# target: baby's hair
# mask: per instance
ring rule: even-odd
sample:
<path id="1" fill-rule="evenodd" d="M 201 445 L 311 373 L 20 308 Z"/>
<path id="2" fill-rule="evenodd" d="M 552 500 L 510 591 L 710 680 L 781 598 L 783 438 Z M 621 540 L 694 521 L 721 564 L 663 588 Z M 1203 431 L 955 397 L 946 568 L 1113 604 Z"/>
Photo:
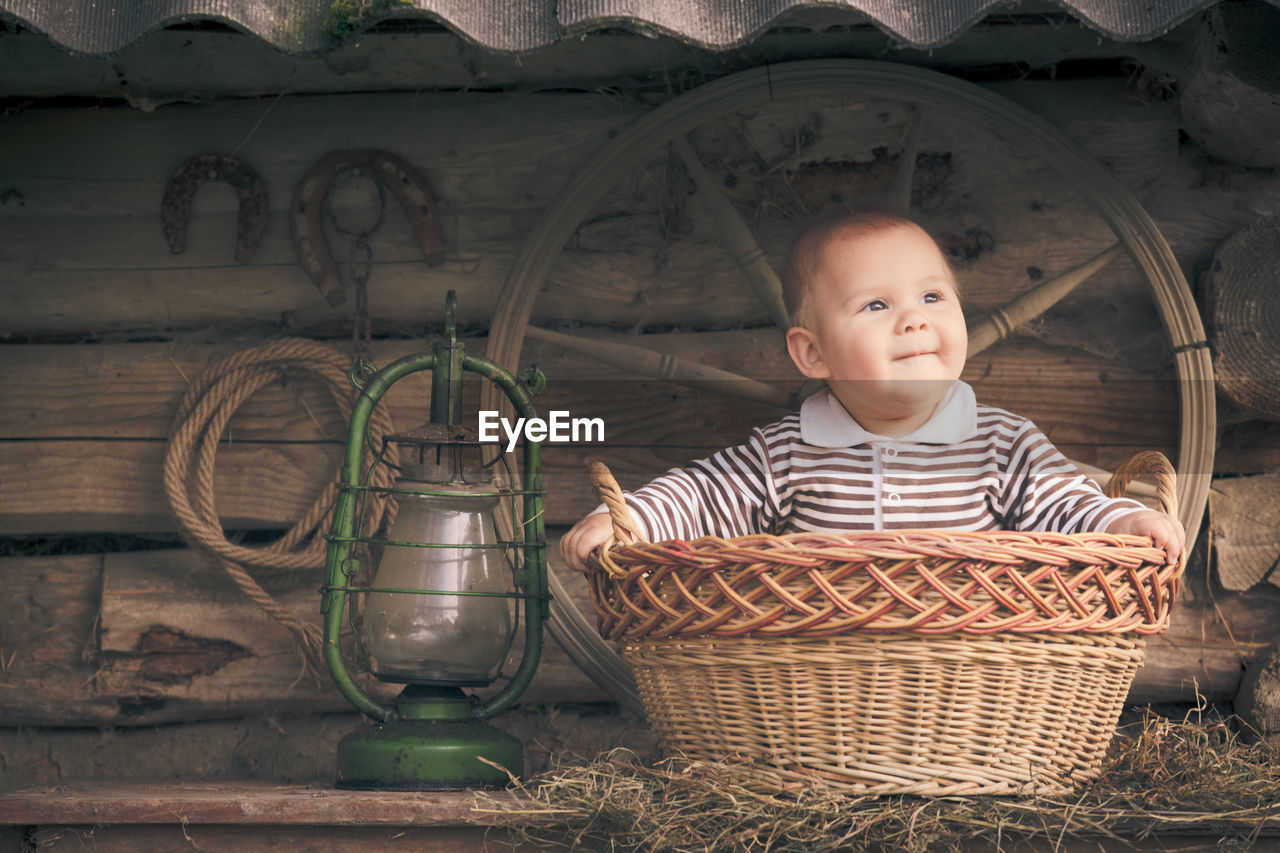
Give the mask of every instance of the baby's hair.
<path id="1" fill-rule="evenodd" d="M 804 325 L 802 314 L 806 295 L 816 274 L 823 250 L 833 241 L 855 239 L 888 230 L 905 227 L 922 230 L 920 224 L 905 216 L 887 211 L 870 210 L 859 212 L 841 212 L 824 216 L 807 226 L 796 238 L 787 252 L 780 275 L 785 306 L 793 325 Z"/>

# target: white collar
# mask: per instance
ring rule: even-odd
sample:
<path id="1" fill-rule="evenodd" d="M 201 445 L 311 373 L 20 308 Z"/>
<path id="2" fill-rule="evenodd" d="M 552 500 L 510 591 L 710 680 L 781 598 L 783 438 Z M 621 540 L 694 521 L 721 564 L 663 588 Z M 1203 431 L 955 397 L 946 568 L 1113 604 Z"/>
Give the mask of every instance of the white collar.
<path id="1" fill-rule="evenodd" d="M 970 386 L 958 379 L 944 397 L 929 420 L 915 431 L 905 436 L 895 438 L 871 433 L 858 424 L 829 389 L 807 398 L 802 405 L 800 415 L 801 437 L 806 444 L 819 447 L 850 447 L 865 443 L 889 442 L 906 443 L 951 444 L 967 440 L 977 435 L 976 398 Z"/>

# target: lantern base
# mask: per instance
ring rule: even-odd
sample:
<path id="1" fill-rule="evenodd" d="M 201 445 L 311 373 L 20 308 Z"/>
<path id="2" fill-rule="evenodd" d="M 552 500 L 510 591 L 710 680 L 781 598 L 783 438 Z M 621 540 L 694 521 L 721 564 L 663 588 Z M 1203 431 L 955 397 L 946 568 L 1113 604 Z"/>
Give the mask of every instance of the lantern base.
<path id="1" fill-rule="evenodd" d="M 339 779 L 335 786 L 349 789 L 406 791 L 419 790 L 437 791 L 504 787 L 509 781 L 509 773 L 518 776 L 523 773 L 523 752 L 520 740 L 480 720 L 402 720 L 375 725 L 347 736 L 338 744 L 337 757 Z M 498 768 L 485 763 L 482 758 L 495 763 Z"/>

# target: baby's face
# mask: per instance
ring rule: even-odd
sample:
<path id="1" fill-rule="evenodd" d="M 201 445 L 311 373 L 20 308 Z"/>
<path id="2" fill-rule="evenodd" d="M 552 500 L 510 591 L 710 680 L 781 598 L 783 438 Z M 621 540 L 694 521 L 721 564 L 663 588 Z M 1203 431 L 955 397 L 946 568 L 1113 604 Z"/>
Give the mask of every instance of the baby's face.
<path id="1" fill-rule="evenodd" d="M 918 413 L 929 414 L 962 372 L 967 352 L 967 331 L 951 271 L 933 241 L 919 228 L 897 227 L 826 245 L 805 301 L 806 328 L 816 358 L 809 370 L 797 362 L 806 375 L 826 379 L 853 416 L 909 418 Z"/>

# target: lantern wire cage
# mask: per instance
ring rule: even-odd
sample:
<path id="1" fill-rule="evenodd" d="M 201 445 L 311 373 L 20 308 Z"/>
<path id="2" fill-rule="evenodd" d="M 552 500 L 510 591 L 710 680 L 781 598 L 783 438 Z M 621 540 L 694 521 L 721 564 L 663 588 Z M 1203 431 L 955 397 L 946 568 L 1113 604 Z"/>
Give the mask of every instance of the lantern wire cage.
<path id="1" fill-rule="evenodd" d="M 520 489 L 512 487 L 516 475 L 505 454 L 499 454 L 480 466 L 487 469 L 501 467 L 504 473 L 493 476 L 494 491 L 490 492 L 469 492 L 447 489 L 418 489 L 378 485 L 377 469 L 385 465 L 400 473 L 406 467 L 388 458 L 391 445 L 406 436 L 392 435 L 383 438 L 359 484 L 339 484 L 340 489 L 360 493 L 355 531 L 368 530 L 367 521 L 372 506 L 380 500 L 393 501 L 399 496 L 411 496 L 488 499 L 496 495 L 509 513 L 511 538 L 501 538 L 502 526 L 498 526 L 498 539 L 492 543 L 471 543 L 468 548 L 504 550 L 509 560 L 517 586 L 527 570 L 524 561 L 525 537 L 516 501 L 530 496 L 545 497 L 545 489 Z M 330 537 L 332 541 L 354 542 L 361 569 L 344 584 L 324 587 L 325 591 L 341 591 L 348 594 L 348 625 L 354 637 L 361 673 L 373 674 L 369 652 L 363 640 L 361 598 L 370 593 L 385 593 L 492 598 L 519 600 L 533 598 L 546 599 L 545 595 L 515 591 L 495 592 L 379 587 L 360 580 L 378 561 L 378 552 L 386 546 L 433 548 L 457 548 L 457 543 L 430 543 L 390 540 L 374 531 L 374 535 L 357 535 L 349 537 Z M 447 440 L 434 443 L 442 447 L 484 447 L 479 441 L 455 436 Z M 521 608 L 515 606 L 513 631 L 518 634 L 520 629 Z M 385 516 L 384 526 L 389 529 L 395 517 L 394 509 Z M 510 679 L 500 671 L 493 680 Z"/>

